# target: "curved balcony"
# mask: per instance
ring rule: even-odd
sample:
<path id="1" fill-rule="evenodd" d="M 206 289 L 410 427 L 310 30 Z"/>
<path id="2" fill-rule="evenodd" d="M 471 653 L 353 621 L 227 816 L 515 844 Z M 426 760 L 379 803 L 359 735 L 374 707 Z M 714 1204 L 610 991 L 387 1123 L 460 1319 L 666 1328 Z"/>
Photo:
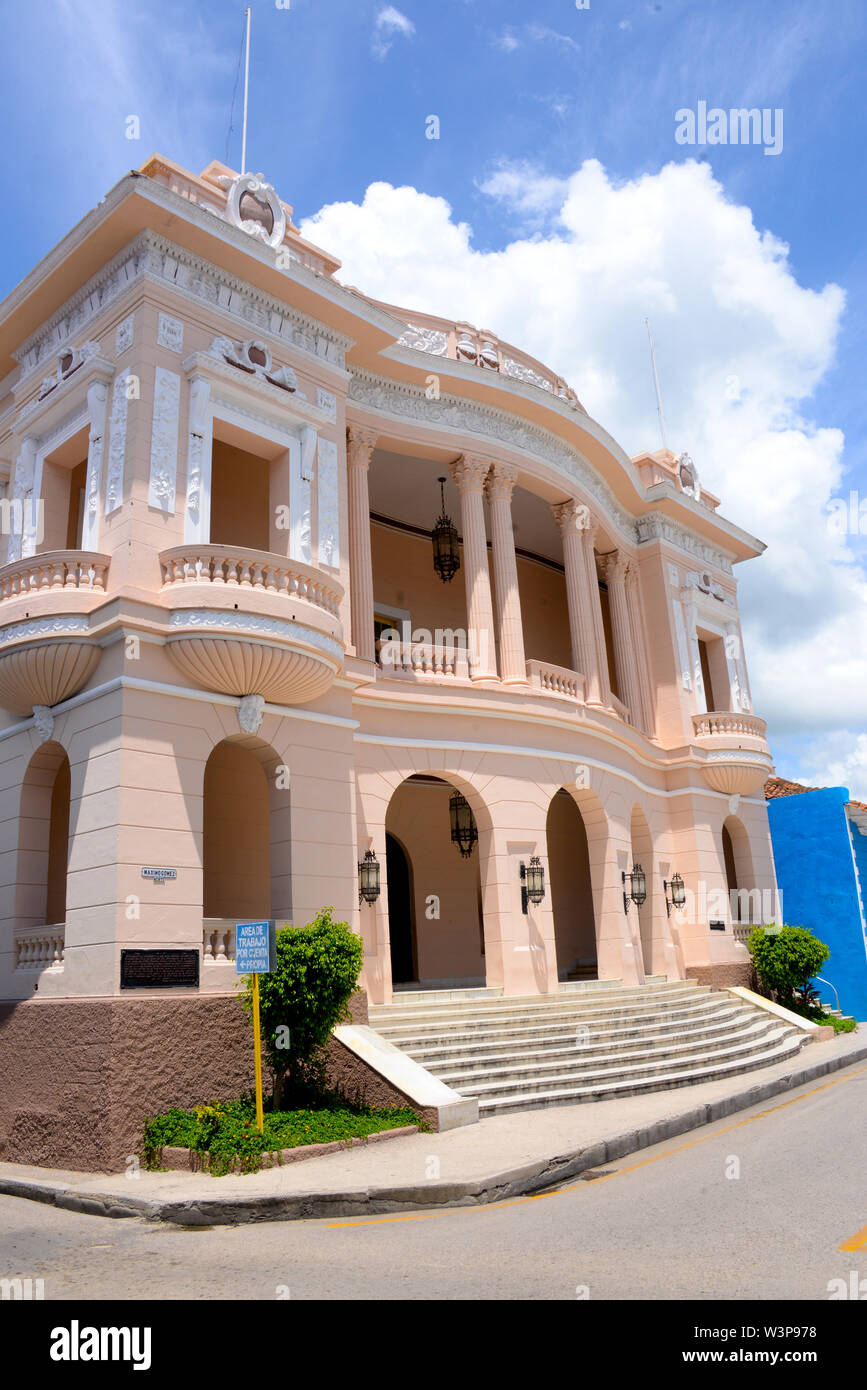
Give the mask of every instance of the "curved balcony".
<path id="1" fill-rule="evenodd" d="M 94 593 L 105 593 L 110 560 L 107 555 L 83 551 L 49 551 L 0 567 L 0 602 L 25 597 L 29 598 L 46 594 L 56 597 L 59 590 Z"/>
<path id="2" fill-rule="evenodd" d="M 343 642 L 338 610 L 344 589 L 337 581 L 311 566 L 281 556 L 240 547 L 204 544 L 169 548 L 159 556 L 163 582 L 160 599 L 171 611 L 167 651 L 187 679 L 204 688 L 240 697 L 254 693 L 278 704 L 304 704 L 326 693 L 343 664 Z"/>
<path id="3" fill-rule="evenodd" d="M 698 746 L 706 751 L 706 760 L 702 766 L 702 772 L 706 782 L 715 790 L 728 795 L 750 795 L 758 789 L 772 772 L 773 766 L 769 748 L 765 738 L 766 722 L 754 715 L 733 711 L 711 711 L 692 716 L 694 738 Z"/>

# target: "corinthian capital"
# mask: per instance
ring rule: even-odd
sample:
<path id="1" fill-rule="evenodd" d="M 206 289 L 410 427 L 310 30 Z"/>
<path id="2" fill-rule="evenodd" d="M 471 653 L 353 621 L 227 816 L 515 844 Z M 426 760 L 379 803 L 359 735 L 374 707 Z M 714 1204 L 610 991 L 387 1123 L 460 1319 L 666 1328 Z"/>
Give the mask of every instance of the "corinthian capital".
<path id="1" fill-rule="evenodd" d="M 357 425 L 348 425 L 347 430 L 347 459 L 349 466 L 368 468 L 373 451 L 376 446 L 378 435 L 377 431 L 369 428 Z"/>
<path id="2" fill-rule="evenodd" d="M 491 467 L 491 459 L 475 455 L 465 454 L 449 465 L 452 477 L 458 488 L 460 494 L 476 492 L 481 493 L 484 485 L 485 479 Z"/>
<path id="3" fill-rule="evenodd" d="M 565 536 L 571 533 L 579 533 L 589 531 L 592 525 L 595 535 L 595 529 L 589 508 L 584 504 L 575 499 L 569 499 L 563 503 L 552 504 L 551 510 L 561 535 Z"/>
<path id="4" fill-rule="evenodd" d="M 518 469 L 514 466 L 502 463 L 494 463 L 487 478 L 486 487 L 489 502 L 501 500 L 510 501 L 515 483 L 518 477 Z"/>
<path id="5" fill-rule="evenodd" d="M 628 558 L 619 550 L 600 558 L 599 564 L 604 577 L 610 583 L 624 583 L 626 574 Z"/>

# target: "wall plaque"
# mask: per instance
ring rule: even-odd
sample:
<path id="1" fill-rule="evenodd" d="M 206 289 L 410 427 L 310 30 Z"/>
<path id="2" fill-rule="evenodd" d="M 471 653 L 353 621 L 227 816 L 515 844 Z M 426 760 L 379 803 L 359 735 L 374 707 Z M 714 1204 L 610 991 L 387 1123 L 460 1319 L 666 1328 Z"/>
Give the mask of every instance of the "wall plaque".
<path id="1" fill-rule="evenodd" d="M 199 951 L 195 949 L 121 949 L 120 987 L 124 989 L 141 988 L 197 988 L 199 984 Z"/>

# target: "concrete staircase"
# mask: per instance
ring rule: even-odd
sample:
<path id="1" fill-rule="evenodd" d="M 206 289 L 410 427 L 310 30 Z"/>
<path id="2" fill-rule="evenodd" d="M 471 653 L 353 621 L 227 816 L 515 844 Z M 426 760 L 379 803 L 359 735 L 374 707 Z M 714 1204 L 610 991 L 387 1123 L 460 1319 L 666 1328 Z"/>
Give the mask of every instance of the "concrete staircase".
<path id="1" fill-rule="evenodd" d="M 799 1051 L 805 1035 L 772 1014 L 725 991 L 715 992 L 692 981 L 672 982 L 657 976 L 641 987 L 624 987 L 618 982 L 571 982 L 561 984 L 558 995 L 502 998 L 502 991 L 483 988 L 397 992 L 391 1005 L 370 1005 L 370 1026 L 462 1096 L 478 1097 L 480 1117 L 533 1107 L 629 1096 L 728 1077 L 787 1059 Z"/>

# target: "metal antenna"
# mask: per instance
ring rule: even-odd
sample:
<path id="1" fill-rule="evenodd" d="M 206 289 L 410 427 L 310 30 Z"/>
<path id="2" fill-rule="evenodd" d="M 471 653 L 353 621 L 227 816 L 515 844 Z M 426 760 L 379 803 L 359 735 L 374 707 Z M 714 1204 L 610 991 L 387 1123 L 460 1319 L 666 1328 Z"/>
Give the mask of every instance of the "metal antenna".
<path id="1" fill-rule="evenodd" d="M 246 49 L 245 72 L 244 100 L 243 115 L 242 144 L 241 175 L 246 174 L 246 150 L 249 78 L 250 50 L 250 36 L 251 10 L 248 6 L 245 11 L 246 17 Z"/>
<path id="2" fill-rule="evenodd" d="M 662 406 L 660 387 L 655 359 L 654 347 L 649 319 L 645 318 L 649 341 L 653 376 L 655 387 L 662 441 L 664 449 L 670 453 L 666 432 Z"/>

